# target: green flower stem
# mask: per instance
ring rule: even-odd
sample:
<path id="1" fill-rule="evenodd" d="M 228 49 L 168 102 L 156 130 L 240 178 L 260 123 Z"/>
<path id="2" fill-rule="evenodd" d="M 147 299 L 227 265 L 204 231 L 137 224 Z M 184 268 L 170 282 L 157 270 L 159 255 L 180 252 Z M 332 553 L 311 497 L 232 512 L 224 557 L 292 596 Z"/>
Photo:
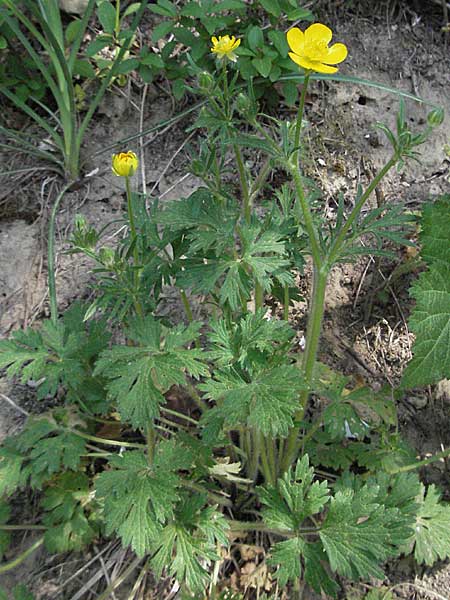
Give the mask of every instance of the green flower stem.
<path id="1" fill-rule="evenodd" d="M 414 463 L 407 465 L 402 466 L 392 470 L 387 471 L 391 474 L 395 474 L 400 473 L 407 472 L 426 466 L 435 462 L 441 460 L 450 456 L 450 448 L 446 448 L 446 449 L 430 457 Z"/>
<path id="2" fill-rule="evenodd" d="M 208 410 L 208 406 L 206 402 L 202 399 L 195 388 L 191 383 L 187 381 L 184 386 L 188 390 L 191 395 L 192 398 L 197 406 L 200 410 L 202 412 L 204 412 Z"/>
<path id="3" fill-rule="evenodd" d="M 304 78 L 300 100 L 296 123 L 294 142 L 294 161 L 296 166 L 300 165 L 299 164 L 300 146 L 300 140 L 306 96 L 307 89 L 311 73 L 311 71 L 307 71 Z"/>
<path id="4" fill-rule="evenodd" d="M 125 181 L 127 200 L 127 209 L 130 226 L 133 248 L 133 255 L 135 272 L 134 281 L 135 289 L 134 300 L 134 304 L 137 315 L 142 318 L 144 315 L 143 307 L 138 297 L 139 279 L 138 267 L 139 263 L 139 255 L 137 241 L 137 235 L 132 204 L 132 195 L 130 181 L 130 177 L 125 177 Z"/>
<path id="5" fill-rule="evenodd" d="M 303 223 L 309 238 L 314 265 L 317 268 L 321 268 L 322 264 L 322 254 L 316 230 L 314 224 L 310 208 L 306 199 L 301 175 L 297 165 L 295 164 L 288 165 L 288 169 L 293 178 L 296 195 L 295 209 L 297 213 L 298 220 Z"/>
<path id="6" fill-rule="evenodd" d="M 120 0 L 116 0 L 115 21 L 114 31 L 116 38 L 117 38 L 120 32 Z"/>
<path id="7" fill-rule="evenodd" d="M 121 447 L 136 448 L 141 449 L 146 447 L 144 444 L 128 442 L 97 437 L 89 434 L 86 434 L 75 429 L 68 429 L 66 430 L 84 439 L 107 445 Z"/>
<path id="8" fill-rule="evenodd" d="M 54 248 L 55 242 L 55 226 L 57 213 L 60 203 L 71 184 L 67 184 L 59 193 L 56 199 L 50 216 L 48 236 L 48 281 L 50 305 L 50 313 L 52 322 L 56 325 L 58 318 L 58 310 L 56 289 L 55 266 L 55 252 Z"/>
<path id="9" fill-rule="evenodd" d="M 246 173 L 241 151 L 238 145 L 234 145 L 233 147 L 236 159 L 236 163 L 238 168 L 239 175 L 243 202 L 243 215 L 246 223 L 250 225 L 251 219 L 251 204 L 249 190 Z"/>
<path id="10" fill-rule="evenodd" d="M 232 531 L 240 532 L 245 531 L 258 531 L 288 538 L 296 537 L 298 534 L 313 535 L 319 533 L 319 528 L 300 528 L 296 531 L 271 528 L 267 527 L 264 523 L 258 521 L 250 522 L 228 519 L 227 521 Z"/>
<path id="11" fill-rule="evenodd" d="M 309 395 L 309 389 L 311 385 L 314 368 L 316 360 L 324 310 L 325 294 L 329 270 L 328 265 L 324 265 L 321 269 L 314 267 L 313 289 L 311 299 L 311 309 L 309 315 L 307 328 L 306 345 L 302 368 L 305 383 L 307 389 L 301 394 L 300 401 L 300 407 L 295 416 L 295 420 L 298 421 L 302 419 L 305 410 Z M 284 472 L 288 469 L 295 457 L 299 427 L 294 427 L 288 436 L 284 453 L 281 463 L 281 471 Z"/>
<path id="12" fill-rule="evenodd" d="M 199 422 L 191 417 L 180 412 L 162 406 L 160 409 L 162 413 L 163 412 L 176 417 L 182 419 L 186 420 L 187 422 L 197 426 Z"/>
<path id="13" fill-rule="evenodd" d="M 259 432 L 255 432 L 256 435 L 259 436 L 260 455 L 261 459 L 261 470 L 267 484 L 271 485 L 275 485 L 276 480 L 275 466 L 272 471 L 271 465 L 269 459 L 269 454 L 265 443 L 264 436 Z"/>
<path id="14" fill-rule="evenodd" d="M 284 288 L 284 298 L 283 315 L 283 319 L 288 322 L 289 316 L 289 308 L 290 300 L 289 285 L 285 283 Z"/>
<path id="15" fill-rule="evenodd" d="M 248 437 L 247 441 L 249 461 L 247 472 L 248 472 L 248 478 L 252 480 L 252 481 L 256 481 L 258 473 L 261 450 L 261 440 L 257 433 L 253 431 L 253 436 L 250 436 L 250 432 L 247 433 Z M 251 443 L 251 439 L 253 439 L 253 443 Z"/>
<path id="16" fill-rule="evenodd" d="M 202 494 L 206 494 L 211 501 L 222 506 L 230 507 L 234 506 L 233 502 L 224 496 L 216 493 L 212 492 L 206 488 L 199 484 L 189 480 L 182 479 L 180 484 L 187 488 Z"/>
<path id="17" fill-rule="evenodd" d="M 34 552 L 42 545 L 44 541 L 44 537 L 41 537 L 31 546 L 17 557 L 11 561 L 7 563 L 0 566 L 0 575 L 15 568 L 23 562 Z"/>
<path id="18" fill-rule="evenodd" d="M 18 531 L 27 530 L 46 531 L 47 527 L 39 525 L 0 525 L 0 530 L 5 531 Z"/>
<path id="19" fill-rule="evenodd" d="M 193 315 L 191 307 L 188 299 L 186 294 L 184 290 L 180 290 L 180 294 L 186 316 L 190 324 L 193 320 Z"/>
<path id="20" fill-rule="evenodd" d="M 392 167 L 394 167 L 398 160 L 397 156 L 393 155 L 390 159 L 377 174 L 369 185 L 366 190 L 361 196 L 356 203 L 350 214 L 331 247 L 329 253 L 328 261 L 331 266 L 336 259 L 343 245 L 344 245 L 346 236 L 359 214 L 365 203 L 384 177 Z"/>

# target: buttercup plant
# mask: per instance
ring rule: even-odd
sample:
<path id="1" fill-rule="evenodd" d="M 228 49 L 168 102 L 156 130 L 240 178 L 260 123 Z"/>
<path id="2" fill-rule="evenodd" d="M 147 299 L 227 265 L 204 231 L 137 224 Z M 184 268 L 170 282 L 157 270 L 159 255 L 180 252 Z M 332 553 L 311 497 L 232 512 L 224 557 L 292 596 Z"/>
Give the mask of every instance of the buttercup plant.
<path id="1" fill-rule="evenodd" d="M 199 89 L 206 101 L 194 125 L 206 133 L 191 169 L 204 183 L 188 197 L 162 204 L 132 192 L 130 182 L 139 162 L 131 149 L 112 156 L 113 173 L 124 178 L 128 206 L 124 216 L 127 232 L 115 249 L 101 246 L 102 234 L 77 217 L 70 251 L 83 253 L 95 262 L 96 297 L 92 305 L 75 305 L 58 320 L 55 294 L 51 319 L 38 331 L 19 332 L 0 345 L 0 365 L 10 377 L 39 381 L 39 398 L 65 389 L 65 405 L 37 418 L 30 418 L 23 432 L 7 440 L 0 450 L 0 493 L 6 498 L 25 485 L 41 490 L 40 543 L 53 552 L 82 548 L 100 535 L 117 536 L 135 555 L 120 581 L 137 567 L 176 578 L 188 598 L 214 597 L 219 571 L 228 567 L 222 551 L 238 536 L 259 532 L 266 549 L 264 559 L 280 586 L 289 586 L 290 597 L 300 597 L 303 583 L 329 599 L 337 596 L 341 579 L 384 578 L 383 563 L 402 554 L 414 553 L 415 560 L 428 564 L 450 557 L 450 509 L 434 486 L 424 487 L 415 470 L 450 454 L 448 450 L 421 462 L 399 436 L 392 388 L 376 392 L 335 371 L 317 359 L 329 273 L 333 267 L 362 254 L 384 254 L 383 241 L 408 244 L 405 232 L 411 218 L 398 207 L 367 208 L 372 193 L 389 170 L 414 157 L 438 119 L 430 119 L 424 133 L 409 132 L 401 107 L 395 132 L 383 125 L 393 154 L 364 190 L 358 186 L 353 209 L 346 216 L 342 200 L 332 226 L 319 214 L 320 194 L 302 172 L 302 131 L 307 85 L 315 73 L 334 72 L 348 54 L 343 42 L 329 47 L 332 31 L 318 22 L 304 31 L 293 27 L 287 35 L 292 60 L 306 70 L 296 119 L 292 124 L 260 113 L 251 84 L 246 92 L 237 87 L 235 52 L 241 41 L 230 36 L 212 37 L 211 53 L 218 57 L 219 69 L 215 77 L 198 69 Z M 289 319 L 289 306 L 296 293 L 296 279 L 310 256 L 313 277 L 304 354 L 299 357 Z M 173 323 L 159 312 L 163 287 L 169 283 L 179 289 L 188 323 Z M 248 149 L 258 149 L 264 157 L 257 173 L 251 172 L 245 159 Z M 268 184 L 273 169 L 283 169 L 289 181 L 278 190 Z M 435 256 L 428 275 L 418 286 L 417 295 L 438 279 Z M 449 200 L 440 201 L 435 218 L 427 212 L 427 236 L 432 218 L 442 223 Z M 230 154 L 238 171 L 238 185 L 226 178 Z M 190 303 L 201 298 L 206 318 L 200 321 Z M 179 394 L 190 399 L 190 408 L 182 410 L 171 400 Z M 10 528 L 8 511 L 0 508 L 0 531 Z M 320 396 L 322 409 L 308 410 L 310 395 Z M 282 306 L 282 315 L 270 308 L 275 297 Z M 372 248 L 360 243 L 361 237 L 376 240 Z M 111 438 L 104 437 L 104 423 L 111 426 Z M 422 325 L 420 312 L 415 323 L 419 336 Z M 103 594 L 104 599 L 116 588 L 111 584 Z"/>

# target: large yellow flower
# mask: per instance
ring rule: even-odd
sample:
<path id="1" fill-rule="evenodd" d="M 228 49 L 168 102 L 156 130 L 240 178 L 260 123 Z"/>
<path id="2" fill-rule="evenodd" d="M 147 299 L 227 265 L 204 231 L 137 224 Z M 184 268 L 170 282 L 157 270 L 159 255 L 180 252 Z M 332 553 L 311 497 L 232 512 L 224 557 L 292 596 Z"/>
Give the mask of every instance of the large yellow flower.
<path id="1" fill-rule="evenodd" d="M 237 60 L 237 56 L 233 52 L 239 47 L 241 40 L 237 39 L 233 36 L 225 35 L 218 38 L 214 36 L 211 39 L 213 45 L 211 48 L 211 52 L 216 54 L 219 59 L 223 59 L 225 58 L 234 62 Z"/>
<path id="2" fill-rule="evenodd" d="M 138 159 L 135 153 L 131 151 L 127 151 L 112 155 L 112 169 L 116 176 L 128 177 L 133 175 L 137 169 L 138 165 Z"/>
<path id="3" fill-rule="evenodd" d="M 297 64 L 305 69 L 321 73 L 334 73 L 338 71 L 337 67 L 331 66 L 341 63 L 347 56 L 347 47 L 341 43 L 337 43 L 329 47 L 329 44 L 332 38 L 332 31 L 326 26 L 319 23 L 315 23 L 310 26 L 303 32 L 298 28 L 292 28 L 287 33 L 287 41 L 292 52 L 289 53 L 290 58 Z"/>

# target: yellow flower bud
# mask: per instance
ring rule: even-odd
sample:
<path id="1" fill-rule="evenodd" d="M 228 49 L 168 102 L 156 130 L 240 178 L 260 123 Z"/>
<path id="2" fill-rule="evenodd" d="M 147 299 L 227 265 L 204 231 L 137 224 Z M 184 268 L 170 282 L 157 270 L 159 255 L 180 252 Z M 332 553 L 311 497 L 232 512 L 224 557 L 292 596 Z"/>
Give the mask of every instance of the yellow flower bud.
<path id="1" fill-rule="evenodd" d="M 138 159 L 135 153 L 131 151 L 127 151 L 112 155 L 112 169 L 115 175 L 123 177 L 128 177 L 133 175 L 137 169 L 138 165 Z"/>

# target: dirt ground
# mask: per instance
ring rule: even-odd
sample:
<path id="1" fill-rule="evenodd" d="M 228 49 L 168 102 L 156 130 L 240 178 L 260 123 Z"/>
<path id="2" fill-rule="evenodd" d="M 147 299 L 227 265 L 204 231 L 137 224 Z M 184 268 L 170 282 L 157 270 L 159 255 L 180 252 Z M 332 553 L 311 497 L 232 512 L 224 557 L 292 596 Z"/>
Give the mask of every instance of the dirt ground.
<path id="1" fill-rule="evenodd" d="M 355 75 L 419 95 L 429 102 L 447 109 L 445 121 L 423 148 L 420 165 L 411 163 L 400 173 L 391 173 L 385 180 L 376 201 L 405 203 L 410 210 L 419 210 L 423 203 L 450 189 L 450 159 L 445 146 L 450 143 L 450 39 L 442 35 L 443 13 L 440 3 L 431 0 L 370 2 L 334 1 L 310 3 L 319 20 L 332 26 L 336 40 L 346 42 L 350 56 L 341 69 L 341 74 Z M 397 260 L 363 258 L 355 264 L 335 268 L 330 281 L 320 358 L 347 373 L 357 373 L 373 386 L 397 382 L 410 355 L 413 338 L 406 325 L 410 307 L 407 290 L 416 273 L 396 274 L 406 255 L 399 253 Z M 386 91 L 360 85 L 314 82 L 307 97 L 308 149 L 307 174 L 318 181 L 324 192 L 326 214 L 333 218 L 338 190 L 343 192 L 349 207 L 358 183 L 365 183 L 390 155 L 390 149 L 382 134 L 372 127 L 377 120 L 393 125 L 399 98 Z M 89 297 L 90 265 L 87 260 L 64 254 L 75 214 L 81 213 L 97 227 L 116 218 L 124 206 L 124 193 L 120 182 L 109 171 L 110 152 L 100 153 L 106 145 L 165 120 L 187 107 L 174 104 L 163 83 L 149 86 L 143 103 L 142 89 L 133 84 L 123 89 L 114 88 L 105 99 L 86 139 L 85 154 L 93 156 L 89 170 L 99 169 L 84 187 L 66 196 L 57 219 L 57 279 L 59 306 L 63 311 L 74 299 Z M 46 284 L 46 234 L 50 208 L 61 183 L 57 176 L 44 168 L 1 179 L 0 204 L 0 335 L 7 336 L 13 329 L 39 323 L 49 312 Z M 38 600 L 91 598 L 89 588 L 112 577 L 127 556 L 115 544 L 108 544 L 81 556 L 49 557 L 41 550 L 0 583 L 7 587 L 18 581 L 30 584 Z M 189 146 L 195 147 L 195 138 L 185 132 L 189 118 L 161 132 L 144 137 L 129 147 L 142 154 L 138 187 L 165 200 L 186 196 L 199 185 L 195 177 L 186 174 Z M 439 386 L 408 394 L 399 402 L 399 417 L 403 435 L 421 456 L 450 446 L 450 407 L 449 386 L 444 383 Z M 384 588 L 402 599 L 450 600 L 450 564 L 438 564 L 431 568 L 419 568 L 408 558 L 389 564 Z M 33 385 L 13 385 L 0 378 L 0 440 L 21 428 L 25 412 L 39 412 L 43 409 L 35 400 Z M 422 474 L 425 481 L 436 483 L 450 501 L 450 472 L 445 462 L 430 465 Z M 407 101 L 407 112 L 411 126 L 424 126 L 427 107 Z M 307 310 L 307 301 L 296 303 L 291 312 L 291 322 L 302 336 Z M 3 157 L 4 170 L 22 167 L 27 159 L 15 154 Z M 372 587 L 357 585 L 347 587 L 347 598 L 361 599 Z M 170 289 L 166 292 L 165 310 L 171 315 L 181 309 Z M 15 552 L 30 545 L 32 539 L 25 535 L 17 541 Z M 307 298 L 308 280 L 306 276 L 299 285 Z M 101 551 L 104 555 L 86 567 Z M 177 598 L 175 589 L 166 598 Z M 158 593 L 144 597 L 162 598 Z M 117 600 L 128 595 L 116 593 Z"/>

